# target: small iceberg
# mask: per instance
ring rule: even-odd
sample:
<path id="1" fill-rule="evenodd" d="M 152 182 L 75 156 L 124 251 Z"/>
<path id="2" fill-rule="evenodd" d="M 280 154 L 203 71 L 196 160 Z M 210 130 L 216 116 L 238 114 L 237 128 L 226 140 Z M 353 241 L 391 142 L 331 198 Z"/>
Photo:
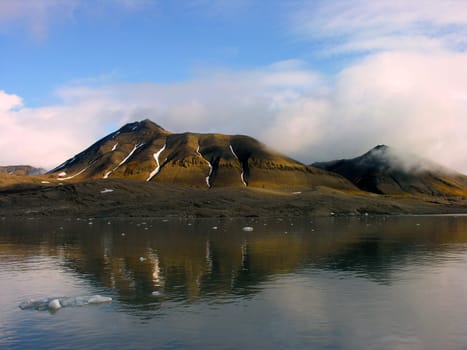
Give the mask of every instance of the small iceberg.
<path id="1" fill-rule="evenodd" d="M 112 301 L 112 298 L 99 295 L 94 295 L 90 296 L 64 297 L 55 297 L 40 299 L 32 299 L 21 302 L 19 306 L 22 310 L 26 310 L 30 309 L 42 311 L 45 310 L 55 311 L 63 307 L 69 307 L 82 306 L 90 304 L 95 304 L 108 303 Z"/>
<path id="2" fill-rule="evenodd" d="M 247 226 L 246 226 L 242 228 L 243 231 L 250 232 L 254 230 L 253 227 Z"/>

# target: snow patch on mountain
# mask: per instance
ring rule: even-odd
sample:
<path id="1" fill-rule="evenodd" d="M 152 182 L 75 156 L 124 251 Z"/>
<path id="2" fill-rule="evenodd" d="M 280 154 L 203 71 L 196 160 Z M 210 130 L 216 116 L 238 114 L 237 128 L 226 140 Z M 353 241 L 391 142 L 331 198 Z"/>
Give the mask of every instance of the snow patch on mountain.
<path id="1" fill-rule="evenodd" d="M 66 177 L 62 177 L 66 175 L 66 174 L 66 172 L 59 173 L 58 180 L 62 181 L 67 180 L 69 180 L 80 175 L 90 168 L 94 162 L 93 160 L 87 167 L 86 167 L 81 170 L 77 173 L 71 176 Z M 59 175 L 64 174 L 65 174 L 65 175 L 61 176 Z"/>
<path id="2" fill-rule="evenodd" d="M 133 148 L 127 156 L 112 170 L 105 173 L 105 174 L 103 178 L 106 179 L 122 165 L 133 155 L 136 150 L 144 145 L 144 143 L 140 143 L 142 144 L 135 144 L 134 148 Z"/>
<path id="3" fill-rule="evenodd" d="M 161 153 L 165 150 L 166 146 L 166 144 L 164 144 L 162 148 L 157 152 L 153 155 L 155 160 L 157 164 L 157 167 L 153 170 L 149 176 L 146 181 L 150 181 L 152 178 L 158 174 L 160 170 L 160 166 L 159 157 Z"/>
<path id="4" fill-rule="evenodd" d="M 242 171 L 240 177 L 241 175 L 241 180 L 245 187 L 247 187 L 247 184 L 244 178 L 244 173 L 243 168 L 242 166 Z M 232 153 L 236 159 L 240 161 L 238 157 L 234 151 L 232 145 L 230 144 L 229 146 Z"/>
<path id="5" fill-rule="evenodd" d="M 201 158 L 207 162 L 210 169 L 208 175 L 205 179 L 208 187 L 211 187 L 210 180 L 211 174 L 212 176 L 213 168 L 210 162 L 205 158 L 203 156 L 200 152 L 199 150 L 200 148 L 199 144 L 196 151 Z"/>

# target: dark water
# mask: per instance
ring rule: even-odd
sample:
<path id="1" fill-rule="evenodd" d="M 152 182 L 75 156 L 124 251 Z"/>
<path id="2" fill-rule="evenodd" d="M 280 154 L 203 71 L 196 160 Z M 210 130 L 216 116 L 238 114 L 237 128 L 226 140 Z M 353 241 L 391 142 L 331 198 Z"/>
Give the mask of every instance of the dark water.
<path id="1" fill-rule="evenodd" d="M 196 220 L 191 221 L 138 219 L 128 220 L 0 220 L 0 349 L 467 349 L 467 216 L 433 217 L 364 218 Z M 57 296 L 70 297 L 96 294 L 113 297 L 111 303 L 62 308 L 57 311 L 22 310 L 17 306 L 24 300 Z M 253 226 L 253 232 L 242 231 L 243 226 Z"/>

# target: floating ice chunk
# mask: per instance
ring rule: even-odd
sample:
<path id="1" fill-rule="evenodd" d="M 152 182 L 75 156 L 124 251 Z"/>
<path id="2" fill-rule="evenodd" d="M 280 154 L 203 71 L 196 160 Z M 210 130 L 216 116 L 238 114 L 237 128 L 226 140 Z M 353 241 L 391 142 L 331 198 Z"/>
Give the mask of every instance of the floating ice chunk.
<path id="1" fill-rule="evenodd" d="M 51 310 L 55 311 L 63 307 L 69 307 L 82 306 L 92 304 L 108 303 L 112 301 L 112 298 L 98 295 L 94 295 L 90 296 L 64 297 L 56 297 L 40 299 L 31 299 L 20 303 L 19 307 L 24 310 L 28 309 L 41 310 Z"/>
<path id="2" fill-rule="evenodd" d="M 153 296 L 159 296 L 162 294 L 158 291 L 154 291 L 150 294 Z"/>
<path id="3" fill-rule="evenodd" d="M 107 297 L 98 295 L 93 295 L 95 296 L 91 296 L 88 300 L 88 304 L 94 304 L 107 303 L 112 301 L 112 299 L 111 297 Z"/>
<path id="4" fill-rule="evenodd" d="M 254 230 L 254 228 L 250 226 L 246 226 L 242 228 L 243 231 L 250 232 Z"/>
<path id="5" fill-rule="evenodd" d="M 48 308 L 52 310 L 57 310 L 61 308 L 62 307 L 60 303 L 59 299 L 52 299 L 48 304 Z"/>
<path id="6" fill-rule="evenodd" d="M 105 189 L 100 191 L 100 193 L 109 193 L 115 191 L 112 189 L 105 188 Z"/>
<path id="7" fill-rule="evenodd" d="M 217 230 L 219 228 L 217 226 L 213 226 L 212 228 L 213 230 Z"/>

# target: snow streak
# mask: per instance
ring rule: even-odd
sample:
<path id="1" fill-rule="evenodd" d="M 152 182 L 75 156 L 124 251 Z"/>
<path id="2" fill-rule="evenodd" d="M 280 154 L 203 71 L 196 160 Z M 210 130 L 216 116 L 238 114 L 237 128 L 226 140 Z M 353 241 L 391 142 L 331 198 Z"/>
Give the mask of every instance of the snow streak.
<path id="1" fill-rule="evenodd" d="M 205 158 L 203 156 L 200 152 L 199 150 L 200 148 L 199 144 L 196 151 L 199 156 L 208 163 L 210 169 L 208 175 L 205 179 L 208 187 L 211 187 L 210 180 L 210 178 L 212 174 L 213 168 L 210 162 Z"/>
<path id="2" fill-rule="evenodd" d="M 129 159 L 137 149 L 144 145 L 144 143 L 140 143 L 142 144 L 135 144 L 134 148 L 130 151 L 130 152 L 113 170 L 109 171 L 105 174 L 103 178 L 106 179 L 115 171 Z"/>
<path id="3" fill-rule="evenodd" d="M 245 187 L 247 187 L 247 184 L 244 178 L 244 174 L 243 167 L 242 165 L 241 180 Z M 236 159 L 240 162 L 239 158 L 238 157 L 234 151 L 232 145 L 230 144 L 229 146 L 232 153 Z"/>
<path id="4" fill-rule="evenodd" d="M 90 168 L 95 161 L 92 161 L 88 166 L 82 169 L 82 170 L 75 174 L 71 176 L 67 177 L 60 177 L 60 174 L 64 174 L 62 173 L 60 173 L 59 176 L 57 179 L 58 180 L 68 180 L 80 175 L 81 174 Z"/>
<path id="5" fill-rule="evenodd" d="M 154 171 L 152 171 L 146 181 L 150 181 L 152 178 L 158 174 L 160 170 L 160 166 L 159 157 L 161 153 L 165 150 L 166 146 L 166 144 L 164 144 L 164 145 L 158 152 L 153 155 L 155 160 L 157 164 L 157 166 Z"/>

